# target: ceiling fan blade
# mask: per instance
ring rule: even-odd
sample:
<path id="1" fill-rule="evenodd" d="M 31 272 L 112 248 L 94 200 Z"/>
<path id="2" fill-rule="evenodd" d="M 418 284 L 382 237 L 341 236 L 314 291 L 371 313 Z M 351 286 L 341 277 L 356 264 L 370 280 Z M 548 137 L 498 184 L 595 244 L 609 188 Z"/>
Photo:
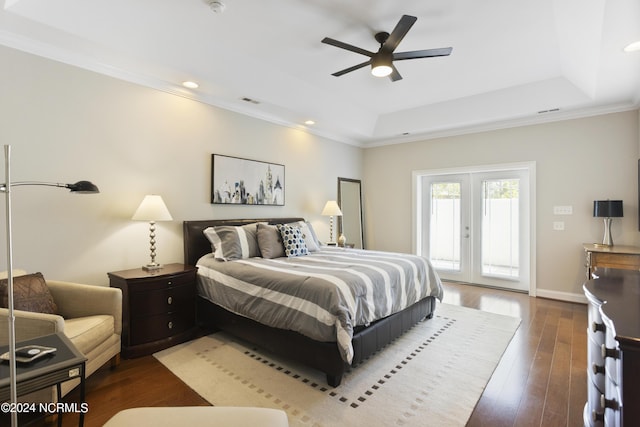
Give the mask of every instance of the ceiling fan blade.
<path id="1" fill-rule="evenodd" d="M 391 68 L 392 66 L 392 72 L 389 76 L 392 82 L 399 81 L 397 80 L 402 80 L 402 77 L 395 66 L 392 63 Z"/>
<path id="2" fill-rule="evenodd" d="M 392 52 L 396 49 L 399 44 L 416 21 L 417 19 L 416 17 L 408 15 L 403 15 L 394 29 L 390 34 L 383 46 L 382 49 L 388 52 Z"/>
<path id="3" fill-rule="evenodd" d="M 446 48 L 441 48 L 412 51 L 396 53 L 393 54 L 393 60 L 401 60 L 432 57 L 445 56 L 451 55 L 452 50 L 451 46 Z"/>
<path id="4" fill-rule="evenodd" d="M 362 63 L 345 69 L 334 73 L 331 75 L 338 77 L 350 72 L 351 72 L 364 67 L 371 64 L 371 61 L 367 61 Z"/>
<path id="5" fill-rule="evenodd" d="M 330 38 L 326 37 L 320 42 L 327 44 L 340 48 L 357 53 L 370 57 L 374 55 L 374 53 L 364 49 Z"/>

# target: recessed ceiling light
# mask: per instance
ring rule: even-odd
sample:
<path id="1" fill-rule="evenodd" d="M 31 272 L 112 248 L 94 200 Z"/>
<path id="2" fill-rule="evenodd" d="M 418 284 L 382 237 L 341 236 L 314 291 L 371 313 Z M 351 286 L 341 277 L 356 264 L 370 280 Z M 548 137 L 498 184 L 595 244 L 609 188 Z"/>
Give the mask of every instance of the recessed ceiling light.
<path id="1" fill-rule="evenodd" d="M 307 120 L 303 123 L 305 123 L 305 125 L 309 125 L 310 126 L 315 124 L 315 121 L 313 120 Z"/>
<path id="2" fill-rule="evenodd" d="M 629 52 L 640 51 L 640 40 L 635 42 L 634 42 L 626 46 L 624 49 L 625 52 Z"/>
<path id="3" fill-rule="evenodd" d="M 215 13 L 221 14 L 225 11 L 226 5 L 224 2 L 217 0 L 205 0 L 206 3 L 210 6 L 211 10 Z"/>
<path id="4" fill-rule="evenodd" d="M 194 89 L 198 88 L 199 86 L 196 82 L 190 81 L 184 81 L 182 84 L 183 86 L 187 88 Z"/>

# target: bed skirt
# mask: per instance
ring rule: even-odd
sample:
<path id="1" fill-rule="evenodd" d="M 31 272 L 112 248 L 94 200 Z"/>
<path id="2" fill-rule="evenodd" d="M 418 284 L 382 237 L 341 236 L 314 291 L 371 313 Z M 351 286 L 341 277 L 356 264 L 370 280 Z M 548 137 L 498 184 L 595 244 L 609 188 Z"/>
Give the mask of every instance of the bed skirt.
<path id="1" fill-rule="evenodd" d="M 341 382 L 346 366 L 340 355 L 336 342 L 319 342 L 293 331 L 278 329 L 264 325 L 245 317 L 234 314 L 198 296 L 197 315 L 198 321 L 201 326 L 209 329 L 222 330 L 274 353 L 302 363 L 325 373 L 330 386 L 337 387 Z M 423 319 L 432 317 L 436 306 L 435 297 L 427 297 L 402 311 L 380 320 L 367 327 L 355 331 L 352 342 L 354 351 L 352 366 L 356 366 L 377 351 L 384 347 Z"/>

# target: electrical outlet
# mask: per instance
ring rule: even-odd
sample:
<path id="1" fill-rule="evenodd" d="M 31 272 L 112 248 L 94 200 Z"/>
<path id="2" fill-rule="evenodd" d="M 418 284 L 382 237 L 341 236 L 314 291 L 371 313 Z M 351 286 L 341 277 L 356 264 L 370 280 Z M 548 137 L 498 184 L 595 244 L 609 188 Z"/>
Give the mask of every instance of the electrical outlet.
<path id="1" fill-rule="evenodd" d="M 553 230 L 558 231 L 564 231 L 565 227 L 565 223 L 562 221 L 557 221 L 553 222 Z"/>

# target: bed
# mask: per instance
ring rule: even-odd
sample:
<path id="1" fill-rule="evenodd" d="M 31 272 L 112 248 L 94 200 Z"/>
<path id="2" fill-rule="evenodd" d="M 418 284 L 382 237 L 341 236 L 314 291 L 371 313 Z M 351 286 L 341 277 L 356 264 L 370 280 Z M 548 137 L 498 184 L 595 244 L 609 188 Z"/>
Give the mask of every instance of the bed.
<path id="1" fill-rule="evenodd" d="M 422 320 L 433 317 L 437 299 L 443 298 L 440 280 L 427 260 L 413 255 L 323 246 L 313 248 L 315 237 L 302 218 L 268 218 L 255 219 L 187 221 L 183 223 L 185 264 L 198 266 L 197 318 L 201 326 L 225 331 L 262 348 L 302 363 L 325 373 L 329 386 L 338 387 L 348 366 L 356 366 Z M 309 245 L 302 243 L 303 253 L 285 244 L 285 257 L 271 250 L 264 242 L 265 230 L 273 231 L 275 224 L 291 224 L 277 230 L 294 233 L 296 238 L 304 237 Z M 256 228 L 260 231 L 260 244 L 256 250 L 257 237 L 252 234 L 224 254 L 218 252 L 221 247 L 232 248 L 211 236 L 211 230 L 236 230 L 253 233 Z M 230 253 L 237 253 L 231 260 L 220 260 Z"/>

